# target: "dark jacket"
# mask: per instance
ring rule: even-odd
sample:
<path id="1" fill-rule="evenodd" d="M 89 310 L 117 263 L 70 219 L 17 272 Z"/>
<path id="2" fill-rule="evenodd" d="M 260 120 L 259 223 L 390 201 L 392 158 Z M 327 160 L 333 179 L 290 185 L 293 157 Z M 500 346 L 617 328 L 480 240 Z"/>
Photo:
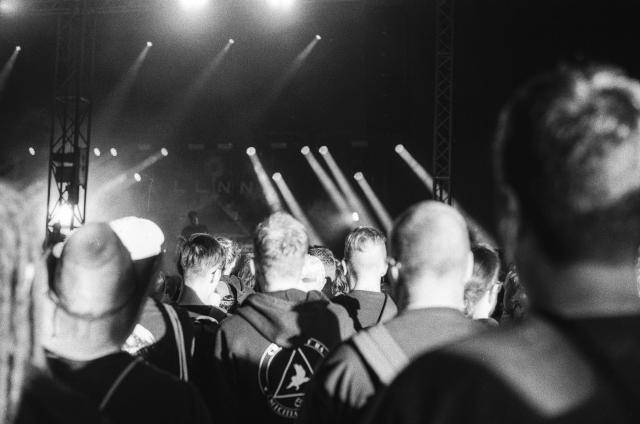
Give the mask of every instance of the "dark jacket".
<path id="1" fill-rule="evenodd" d="M 314 383 L 309 388 L 300 421 L 307 423 L 352 423 L 359 419 L 377 391 L 384 387 L 383 383 L 351 339 L 335 349 L 316 373 Z M 409 361 L 424 353 L 469 336 L 484 329 L 483 325 L 466 318 L 462 312 L 447 308 L 429 308 L 405 311 L 387 323 L 379 325 L 384 327 L 397 346 Z"/>
<path id="2" fill-rule="evenodd" d="M 270 293 L 257 293 L 248 297 L 236 315 L 222 323 L 215 342 L 215 361 L 216 380 L 221 391 L 216 398 L 219 422 L 228 423 L 289 423 L 296 418 L 304 396 L 304 389 L 319 363 L 335 345 L 353 333 L 353 324 L 344 309 L 332 303 L 322 293 L 315 291 L 307 293 L 294 289 Z"/>
<path id="3" fill-rule="evenodd" d="M 360 290 L 353 290 L 350 293 L 334 297 L 332 301 L 343 306 L 353 320 L 357 331 L 377 324 L 381 322 L 387 322 L 397 314 L 397 306 L 391 297 L 385 293 Z"/>
<path id="4" fill-rule="evenodd" d="M 634 423 L 640 421 L 640 361 L 637 354 L 640 349 L 640 315 L 572 319 L 559 325 L 532 315 L 521 324 L 488 331 L 467 340 L 421 357 L 399 375 L 370 414 L 368 422 L 391 423 L 590 423 Z"/>
<path id="5" fill-rule="evenodd" d="M 51 376 L 74 391 L 86 396 L 94 406 L 98 407 L 102 414 L 109 422 L 120 423 L 137 423 L 147 422 L 156 424 L 165 423 L 209 423 L 210 419 L 204 403 L 194 387 L 123 352 L 120 352 L 89 361 L 72 361 L 50 355 L 47 359 L 48 368 Z"/>

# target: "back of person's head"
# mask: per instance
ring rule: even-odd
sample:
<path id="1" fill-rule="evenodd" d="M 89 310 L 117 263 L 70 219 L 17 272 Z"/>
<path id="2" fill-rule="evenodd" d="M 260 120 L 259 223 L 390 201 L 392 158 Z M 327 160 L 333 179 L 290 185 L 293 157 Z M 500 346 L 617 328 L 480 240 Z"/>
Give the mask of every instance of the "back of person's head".
<path id="1" fill-rule="evenodd" d="M 233 270 L 240 255 L 240 247 L 236 242 L 229 238 L 221 236 L 216 236 L 215 238 L 218 243 L 222 246 L 224 253 L 224 259 L 223 270 L 225 274 L 229 274 Z"/>
<path id="2" fill-rule="evenodd" d="M 487 315 L 492 313 L 496 305 L 497 297 L 499 289 L 498 276 L 500 269 L 500 261 L 497 253 L 489 247 L 484 245 L 474 245 L 472 249 L 474 260 L 473 272 L 470 280 L 466 283 L 464 295 L 465 309 L 465 313 L 471 317 L 476 317 L 476 313 Z"/>
<path id="3" fill-rule="evenodd" d="M 15 190 L 0 180 L 0 312 L 0 368 L 3 380 L 0 384 L 0 423 L 11 422 L 17 410 L 27 366 L 39 352 L 39 338 L 41 318 L 38 295 L 46 290 L 45 272 L 39 272 L 42 265 L 39 260 L 38 250 L 35 242 L 36 236 L 32 230 L 35 226 L 31 216 L 24 212 L 29 210 L 22 198 Z"/>
<path id="4" fill-rule="evenodd" d="M 521 321 L 526 317 L 529 307 L 529 300 L 525 289 L 520 282 L 516 271 L 513 267 L 507 274 L 505 278 L 504 287 L 503 302 L 502 315 L 500 318 L 500 322 L 517 321 Z"/>
<path id="5" fill-rule="evenodd" d="M 301 281 L 302 283 L 301 287 L 303 291 L 321 291 L 325 284 L 325 278 L 326 276 L 324 266 L 319 258 L 306 254 L 303 268 Z"/>
<path id="6" fill-rule="evenodd" d="M 208 278 L 211 274 L 217 270 L 221 270 L 224 264 L 225 254 L 223 248 L 217 240 L 212 236 L 208 234 L 194 234 L 181 246 L 180 255 L 179 270 L 183 276 L 185 284 L 189 285 L 196 280 Z"/>
<path id="7" fill-rule="evenodd" d="M 304 225 L 288 214 L 283 212 L 276 212 L 268 217 L 257 226 L 254 236 L 254 249 L 256 270 L 260 277 L 259 282 L 264 285 L 262 291 L 270 291 L 272 287 L 283 284 L 291 288 L 299 286 L 306 253 L 309 245 L 308 238 Z"/>
<path id="8" fill-rule="evenodd" d="M 322 246 L 311 246 L 308 250 L 308 254 L 312 256 L 317 257 L 322 263 L 324 267 L 326 276 L 332 283 L 336 278 L 337 261 L 333 253 L 329 248 Z"/>
<path id="9" fill-rule="evenodd" d="M 231 274 L 237 276 L 241 281 L 244 288 L 249 290 L 253 290 L 255 286 L 255 273 L 254 256 L 252 252 L 247 251 L 243 251 L 240 255 L 236 264 Z"/>
<path id="10" fill-rule="evenodd" d="M 136 322 L 143 301 L 149 293 L 160 259 L 164 237 L 159 227 L 151 221 L 133 217 L 127 217 L 108 223 L 87 224 L 72 234 L 63 247 L 50 287 L 51 297 L 55 304 L 53 333 L 47 342 L 50 349 L 72 359 L 89 359 L 114 348 L 119 348 L 127 338 Z"/>
<path id="11" fill-rule="evenodd" d="M 381 278 L 386 274 L 387 268 L 387 260 L 386 237 L 382 232 L 373 227 L 361 226 L 351 231 L 346 237 L 344 251 L 344 258 L 347 270 L 347 278 L 352 289 L 357 285 L 358 280 L 370 276 L 379 283 Z"/>
<path id="12" fill-rule="evenodd" d="M 464 285 L 471 275 L 473 264 L 473 259 L 470 249 L 467 227 L 463 217 L 452 207 L 436 201 L 425 201 L 412 206 L 397 219 L 390 235 L 390 253 L 395 262 L 390 269 L 394 290 L 406 291 L 409 297 L 413 291 L 419 297 L 428 296 L 427 289 L 435 299 L 438 294 L 459 296 L 456 305 L 462 309 Z M 414 299 L 419 302 L 425 299 Z"/>
<path id="13" fill-rule="evenodd" d="M 578 69 L 562 68 L 533 79 L 508 104 L 501 118 L 496 145 L 496 176 L 502 187 L 501 210 L 507 219 L 503 221 L 505 244 L 513 249 L 515 234 L 533 234 L 541 250 L 551 262 L 564 265 L 584 261 L 615 264 L 635 259 L 640 238 L 640 84 L 615 70 L 602 68 Z M 524 231 L 514 230 L 514 224 L 523 226 Z"/>

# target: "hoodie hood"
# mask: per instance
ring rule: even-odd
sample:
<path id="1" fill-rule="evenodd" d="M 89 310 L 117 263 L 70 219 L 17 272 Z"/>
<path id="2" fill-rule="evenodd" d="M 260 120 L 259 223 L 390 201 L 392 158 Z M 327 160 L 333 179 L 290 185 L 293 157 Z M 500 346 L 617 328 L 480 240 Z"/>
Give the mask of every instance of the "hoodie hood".
<path id="1" fill-rule="evenodd" d="M 284 348 L 291 348 L 303 344 L 307 339 L 307 335 L 323 325 L 329 327 L 336 319 L 334 314 L 330 309 L 331 302 L 324 294 L 318 291 L 303 292 L 297 289 L 288 289 L 290 290 L 265 293 L 256 293 L 249 296 L 236 313 L 245 319 L 266 339 Z"/>

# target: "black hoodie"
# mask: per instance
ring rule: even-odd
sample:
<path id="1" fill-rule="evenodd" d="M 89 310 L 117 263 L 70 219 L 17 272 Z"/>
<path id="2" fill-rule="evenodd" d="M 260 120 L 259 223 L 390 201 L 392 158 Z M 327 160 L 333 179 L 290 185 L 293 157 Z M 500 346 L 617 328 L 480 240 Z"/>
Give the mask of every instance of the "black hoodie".
<path id="1" fill-rule="evenodd" d="M 253 294 L 246 299 L 236 315 L 223 322 L 217 334 L 215 344 L 216 380 L 219 390 L 215 400 L 215 421 L 227 423 L 290 423 L 296 418 L 304 397 L 304 389 L 319 363 L 331 349 L 354 332 L 354 325 L 344 309 L 334 304 L 321 292 L 313 291 L 308 293 L 295 289 L 285 291 Z"/>

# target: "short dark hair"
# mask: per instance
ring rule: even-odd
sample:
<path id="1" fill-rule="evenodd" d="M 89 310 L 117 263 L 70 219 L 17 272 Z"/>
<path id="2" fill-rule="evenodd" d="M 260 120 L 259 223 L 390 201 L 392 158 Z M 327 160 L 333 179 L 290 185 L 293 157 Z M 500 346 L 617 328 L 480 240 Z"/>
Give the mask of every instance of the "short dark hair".
<path id="1" fill-rule="evenodd" d="M 637 245 L 640 240 L 640 167 L 637 162 L 640 154 L 640 84 L 614 69 L 602 68 L 575 69 L 563 67 L 534 79 L 515 95 L 501 115 L 496 145 L 496 177 L 502 188 L 500 202 L 508 200 L 507 191 L 512 190 L 520 205 L 522 218 L 533 230 L 547 256 L 556 263 L 569 263 L 585 259 L 613 263 L 636 256 Z"/>
<path id="2" fill-rule="evenodd" d="M 329 248 L 321 246 L 313 246 L 308 249 L 308 255 L 316 257 L 321 260 L 325 269 L 325 273 L 327 277 L 329 277 L 332 282 L 336 279 L 336 272 L 337 266 L 336 259 L 332 252 Z"/>
<path id="3" fill-rule="evenodd" d="M 349 262 L 356 251 L 361 251 L 370 244 L 386 244 L 386 236 L 379 230 L 375 228 L 366 226 L 360 226 L 351 231 L 347 236 L 345 240 L 344 255 L 345 261 Z"/>
<path id="4" fill-rule="evenodd" d="M 471 280 L 466 283 L 464 292 L 465 314 L 471 315 L 475 306 L 482 297 L 493 287 L 493 283 L 497 280 L 500 269 L 500 261 L 498 255 L 494 250 L 487 246 L 480 244 L 472 247 L 471 251 L 474 257 L 474 261 L 473 272 Z"/>
<path id="5" fill-rule="evenodd" d="M 224 252 L 222 247 L 214 237 L 208 234 L 200 233 L 191 236 L 181 247 L 180 253 L 179 272 L 185 277 L 190 274 L 198 275 L 207 269 L 214 267 L 222 267 L 224 260 Z"/>
<path id="6" fill-rule="evenodd" d="M 221 236 L 216 236 L 215 238 L 222 247 L 224 251 L 224 267 L 225 269 L 235 262 L 240 256 L 241 251 L 239 246 L 236 242 L 229 238 Z"/>

